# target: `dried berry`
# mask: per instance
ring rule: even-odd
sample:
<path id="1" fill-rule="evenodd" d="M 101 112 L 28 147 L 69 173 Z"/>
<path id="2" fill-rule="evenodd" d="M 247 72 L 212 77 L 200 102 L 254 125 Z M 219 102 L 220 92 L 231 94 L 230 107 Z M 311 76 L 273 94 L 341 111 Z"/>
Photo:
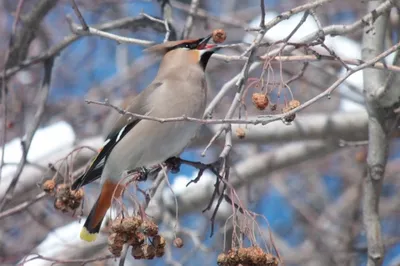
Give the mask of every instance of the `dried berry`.
<path id="1" fill-rule="evenodd" d="M 297 100 L 291 100 L 289 103 L 289 107 L 290 109 L 294 109 L 300 106 L 300 102 Z"/>
<path id="2" fill-rule="evenodd" d="M 144 234 L 140 232 L 137 232 L 131 236 L 129 240 L 129 243 L 133 246 L 140 246 L 144 243 L 145 239 L 145 235 Z"/>
<path id="3" fill-rule="evenodd" d="M 289 115 L 284 116 L 284 121 L 288 123 L 289 123 L 295 120 L 296 114 L 294 113 Z M 283 108 L 282 112 L 285 113 L 289 112 L 291 110 L 290 107 L 286 107 L 284 108 Z"/>
<path id="4" fill-rule="evenodd" d="M 267 107 L 269 103 L 269 99 L 268 98 L 265 94 L 259 93 L 253 93 L 252 97 L 252 101 L 257 108 L 257 109 L 262 110 L 263 110 Z"/>
<path id="5" fill-rule="evenodd" d="M 108 238 L 108 248 L 111 253 L 115 256 L 120 256 L 123 248 L 124 243 L 125 245 L 125 240 L 123 235 L 115 233 L 111 234 L 110 234 Z"/>
<path id="6" fill-rule="evenodd" d="M 262 249 L 258 247 L 251 247 L 249 251 L 249 258 L 251 262 L 252 263 L 258 265 L 264 265 L 266 264 L 264 260 L 265 258 L 264 253 Z"/>
<path id="7" fill-rule="evenodd" d="M 227 261 L 227 257 L 226 254 L 222 253 L 218 255 L 217 260 L 217 264 L 220 265 L 225 265 Z"/>
<path id="8" fill-rule="evenodd" d="M 264 252 L 261 248 L 256 246 L 251 247 L 243 248 L 233 248 L 229 250 L 227 254 L 222 253 L 218 255 L 217 261 L 218 265 L 222 266 L 239 265 L 267 266 L 278 266 L 278 259 L 271 254 Z"/>
<path id="9" fill-rule="evenodd" d="M 159 258 L 160 257 L 162 257 L 165 253 L 165 248 L 156 248 L 155 252 L 155 256 Z"/>
<path id="10" fill-rule="evenodd" d="M 111 231 L 115 232 L 116 233 L 123 233 L 122 220 L 121 218 L 117 218 L 112 222 L 111 227 Z"/>
<path id="11" fill-rule="evenodd" d="M 80 205 L 81 201 L 79 200 L 71 200 L 67 201 L 68 203 L 68 207 L 73 210 L 75 210 L 80 207 Z"/>
<path id="12" fill-rule="evenodd" d="M 239 248 L 236 255 L 238 259 L 241 263 L 247 263 L 251 262 L 250 255 L 250 250 L 246 248 Z"/>
<path id="13" fill-rule="evenodd" d="M 246 138 L 245 137 L 245 130 L 242 128 L 238 127 L 236 130 L 236 136 L 240 139 Z"/>
<path id="14" fill-rule="evenodd" d="M 227 36 L 225 31 L 222 29 L 217 29 L 212 32 L 212 36 L 214 43 L 221 43 L 225 41 Z"/>
<path id="15" fill-rule="evenodd" d="M 58 199 L 56 199 L 54 203 L 54 205 L 55 209 L 60 210 L 63 212 L 67 212 L 68 210 L 68 208 L 66 204 L 62 201 Z"/>
<path id="16" fill-rule="evenodd" d="M 239 259 L 237 255 L 238 254 L 238 250 L 236 249 L 232 249 L 228 251 L 227 258 L 227 262 L 226 260 L 227 265 L 236 265 L 240 263 Z"/>
<path id="17" fill-rule="evenodd" d="M 156 236 L 158 233 L 158 226 L 153 222 L 149 220 L 145 221 L 144 221 L 141 226 L 143 233 L 148 236 Z"/>
<path id="18" fill-rule="evenodd" d="M 145 257 L 144 252 L 141 246 L 136 246 L 134 247 L 133 247 L 131 252 L 132 256 L 136 259 L 144 259 Z"/>
<path id="19" fill-rule="evenodd" d="M 130 234 L 135 232 L 140 226 L 142 222 L 142 221 L 140 218 L 136 217 L 126 217 L 128 218 L 124 218 L 122 222 L 122 229 L 125 233 Z"/>
<path id="20" fill-rule="evenodd" d="M 55 186 L 56 185 L 54 180 L 48 180 L 43 183 L 42 188 L 46 193 L 52 194 L 54 192 Z"/>
<path id="21" fill-rule="evenodd" d="M 57 193 L 61 194 L 64 193 L 68 193 L 68 194 L 70 193 L 69 186 L 70 185 L 64 184 L 59 184 L 57 187 Z"/>
<path id="22" fill-rule="evenodd" d="M 294 121 L 294 120 L 296 116 L 296 114 L 294 113 L 290 115 L 284 117 L 285 122 L 289 123 Z"/>
<path id="23" fill-rule="evenodd" d="M 174 239 L 173 244 L 178 248 L 182 248 L 184 244 L 182 239 L 178 237 Z"/>
<path id="24" fill-rule="evenodd" d="M 72 190 L 71 193 L 76 200 L 81 200 L 83 198 L 84 194 L 84 192 L 82 188 L 81 188 L 77 190 Z"/>
<path id="25" fill-rule="evenodd" d="M 144 254 L 144 258 L 146 259 L 150 259 L 150 260 L 154 258 L 155 256 L 155 249 L 152 245 L 148 245 L 146 244 L 142 246 L 142 249 Z"/>
<path id="26" fill-rule="evenodd" d="M 113 233 L 109 235 L 108 240 L 108 245 L 114 246 L 113 245 L 117 246 L 121 246 L 122 247 L 125 242 L 124 239 L 123 235 L 115 233 Z"/>
<path id="27" fill-rule="evenodd" d="M 165 237 L 159 236 L 161 235 L 157 235 L 153 237 L 153 242 L 152 240 L 153 245 L 157 248 L 164 248 L 166 244 L 166 242 L 164 238 Z"/>
<path id="28" fill-rule="evenodd" d="M 110 253 L 117 257 L 121 256 L 122 250 L 122 246 L 121 248 L 117 246 L 108 246 L 108 251 L 109 249 Z"/>

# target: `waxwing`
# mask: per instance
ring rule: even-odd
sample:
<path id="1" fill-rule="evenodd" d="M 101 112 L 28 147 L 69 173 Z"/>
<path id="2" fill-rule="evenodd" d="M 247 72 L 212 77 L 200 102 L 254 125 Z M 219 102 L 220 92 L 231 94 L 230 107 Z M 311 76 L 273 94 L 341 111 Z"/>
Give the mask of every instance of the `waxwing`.
<path id="1" fill-rule="evenodd" d="M 95 240 L 106 212 L 110 208 L 113 197 L 119 198 L 123 192 L 124 184 L 121 180 L 124 172 L 156 165 L 164 162 L 169 158 L 179 155 L 195 136 L 201 125 L 200 123 L 185 121 L 168 122 L 164 123 L 143 119 L 134 118 L 127 113 L 118 119 L 106 139 L 103 146 L 98 154 L 93 160 L 88 170 L 73 183 L 71 188 L 75 190 L 101 177 L 101 192 L 88 217 L 85 222 L 80 235 L 81 239 L 91 242 Z M 206 66 L 211 56 L 218 48 L 214 45 L 207 44 L 212 35 L 200 39 L 175 41 L 156 45 L 147 49 L 147 52 L 163 55 L 158 73 L 152 83 L 133 99 L 127 110 L 132 113 L 162 118 L 180 117 L 184 115 L 188 117 L 202 118 L 206 106 L 207 88 L 205 73 Z"/>

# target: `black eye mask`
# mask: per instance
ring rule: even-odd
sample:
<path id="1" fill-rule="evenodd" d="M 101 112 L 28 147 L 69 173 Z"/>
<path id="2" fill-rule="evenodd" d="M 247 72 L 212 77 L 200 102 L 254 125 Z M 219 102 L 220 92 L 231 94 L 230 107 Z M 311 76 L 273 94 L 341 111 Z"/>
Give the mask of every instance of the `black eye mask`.
<path id="1" fill-rule="evenodd" d="M 178 48 L 182 48 L 191 49 L 189 50 L 197 49 L 199 45 L 203 39 L 199 39 L 198 41 L 192 42 L 182 43 L 172 47 L 171 48 L 170 50 L 173 50 Z"/>

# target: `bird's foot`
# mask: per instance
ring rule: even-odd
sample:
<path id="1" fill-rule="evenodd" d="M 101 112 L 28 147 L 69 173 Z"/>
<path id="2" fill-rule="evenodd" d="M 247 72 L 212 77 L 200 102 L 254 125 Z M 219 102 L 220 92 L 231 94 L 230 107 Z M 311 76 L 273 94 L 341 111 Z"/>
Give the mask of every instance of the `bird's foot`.
<path id="1" fill-rule="evenodd" d="M 165 161 L 165 163 L 169 169 L 170 169 L 171 173 L 178 173 L 180 171 L 180 167 L 182 163 L 181 159 L 178 157 L 171 157 Z"/>

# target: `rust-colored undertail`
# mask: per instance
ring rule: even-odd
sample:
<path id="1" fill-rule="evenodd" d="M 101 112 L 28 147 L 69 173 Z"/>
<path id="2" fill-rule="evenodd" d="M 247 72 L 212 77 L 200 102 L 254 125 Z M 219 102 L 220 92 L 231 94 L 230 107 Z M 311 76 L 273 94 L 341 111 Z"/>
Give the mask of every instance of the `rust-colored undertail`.
<path id="1" fill-rule="evenodd" d="M 103 220 L 107 211 L 111 205 L 113 196 L 118 199 L 121 196 L 124 186 L 120 184 L 115 184 L 108 180 L 106 180 L 101 190 L 99 197 L 96 202 L 92 208 L 88 217 L 82 229 L 80 234 L 80 238 L 88 242 L 91 242 L 95 240 L 100 229 Z"/>

